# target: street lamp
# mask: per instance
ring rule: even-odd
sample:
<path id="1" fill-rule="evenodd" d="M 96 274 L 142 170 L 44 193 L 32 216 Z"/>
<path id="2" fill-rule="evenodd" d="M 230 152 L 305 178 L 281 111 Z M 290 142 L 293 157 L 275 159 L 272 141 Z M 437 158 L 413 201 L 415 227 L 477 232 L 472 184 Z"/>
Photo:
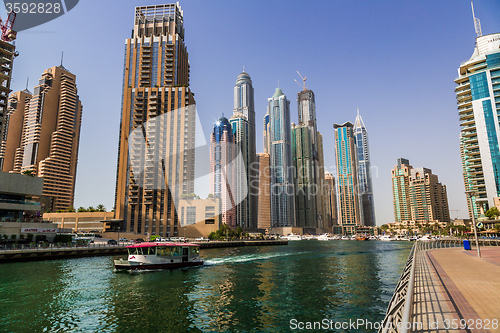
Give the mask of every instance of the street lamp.
<path id="1" fill-rule="evenodd" d="M 472 198 L 474 197 L 475 193 L 474 191 L 470 190 L 464 192 L 467 196 L 468 200 L 470 199 L 470 205 L 472 212 L 472 222 L 474 230 L 475 239 L 477 250 L 477 252 L 478 258 L 482 258 L 481 257 L 480 249 L 478 241 L 477 229 L 475 219 L 475 215 L 473 203 Z"/>

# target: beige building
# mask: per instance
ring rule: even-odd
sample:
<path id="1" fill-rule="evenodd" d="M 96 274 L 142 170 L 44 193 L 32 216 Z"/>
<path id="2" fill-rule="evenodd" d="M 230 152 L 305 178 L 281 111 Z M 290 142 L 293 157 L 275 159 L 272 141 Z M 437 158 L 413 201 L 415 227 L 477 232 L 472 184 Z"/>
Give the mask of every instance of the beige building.
<path id="1" fill-rule="evenodd" d="M 8 108 L 9 124 L 6 128 L 6 142 L 2 143 L 3 171 L 8 172 L 21 173 L 29 171 L 34 175 L 44 179 L 43 195 L 52 198 L 52 210 L 64 209 L 73 206 L 82 110 L 82 106 L 77 93 L 76 76 L 60 65 L 45 70 L 32 95 L 27 91 L 18 92 L 11 95 Z"/>
<path id="2" fill-rule="evenodd" d="M 325 224 L 330 227 L 335 226 L 333 225 L 338 225 L 337 214 L 337 203 L 335 182 L 335 178 L 330 172 L 326 171 L 324 176 L 325 180 L 324 192 L 325 192 L 324 200 L 325 208 L 325 220 L 326 218 Z"/>
<path id="3" fill-rule="evenodd" d="M 188 55 L 184 41 L 183 14 L 179 5 L 175 4 L 136 7 L 133 36 L 125 41 L 125 55 L 122 110 L 115 201 L 116 213 L 115 218 L 124 221 L 125 231 L 144 235 L 152 234 L 167 237 L 180 236 L 180 229 L 177 206 L 183 194 L 194 193 L 194 159 L 196 110 L 193 95 L 189 87 L 189 70 Z"/>
<path id="4" fill-rule="evenodd" d="M 112 231 L 111 223 L 114 218 L 114 212 L 66 212 L 62 213 L 43 213 L 43 220 L 56 224 L 58 228 L 70 229 L 74 232 L 85 232 L 96 231 L 101 232 Z"/>
<path id="5" fill-rule="evenodd" d="M 180 200 L 178 205 L 180 214 L 180 224 L 178 236 L 191 238 L 206 237 L 213 231 L 214 232 L 218 230 L 220 226 L 220 199 L 194 199 L 192 200 Z"/>
<path id="6" fill-rule="evenodd" d="M 270 198 L 271 184 L 270 157 L 269 153 L 257 153 L 258 169 L 258 181 L 259 190 L 257 198 L 258 214 L 257 221 L 258 219 L 258 229 L 266 229 L 271 227 L 271 196 Z"/>
<path id="7" fill-rule="evenodd" d="M 398 163 L 392 171 L 393 198 L 395 218 L 395 222 L 411 221 L 415 221 L 423 223 L 434 221 L 446 223 L 450 222 L 449 210 L 447 197 L 446 186 L 442 184 L 438 181 L 438 176 L 433 174 L 431 170 L 426 168 L 414 168 L 410 165 L 408 160 L 400 158 Z"/>

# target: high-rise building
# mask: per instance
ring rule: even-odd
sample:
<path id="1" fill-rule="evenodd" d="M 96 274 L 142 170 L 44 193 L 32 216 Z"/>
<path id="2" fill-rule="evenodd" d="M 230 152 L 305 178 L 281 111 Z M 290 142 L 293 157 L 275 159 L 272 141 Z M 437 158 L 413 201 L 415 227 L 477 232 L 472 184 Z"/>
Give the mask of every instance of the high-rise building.
<path id="1" fill-rule="evenodd" d="M 5 154 L 7 135 L 6 131 L 9 124 L 9 117 L 7 107 L 7 100 L 12 90 L 10 88 L 13 64 L 14 59 L 18 54 L 15 49 L 15 44 L 6 41 L 0 40 L 0 56 L 1 60 L 0 73 L 0 170 L 3 170 L 3 161 Z"/>
<path id="2" fill-rule="evenodd" d="M 358 109 L 358 113 L 354 125 L 354 134 L 356 138 L 357 159 L 358 165 L 357 172 L 358 170 L 358 180 L 361 218 L 362 224 L 366 226 L 375 226 L 375 216 L 373 194 L 371 168 L 367 131 Z"/>
<path id="3" fill-rule="evenodd" d="M 277 88 L 275 93 L 272 97 L 268 99 L 268 110 L 267 112 L 270 116 L 270 155 L 271 177 L 271 222 L 273 227 L 295 227 L 294 190 L 292 164 L 290 117 L 290 103 L 280 88 Z"/>
<path id="4" fill-rule="evenodd" d="M 240 114 L 244 115 L 248 123 L 248 128 L 246 134 L 246 138 L 242 138 L 242 134 L 236 133 L 235 137 L 237 138 L 236 142 L 240 145 L 243 159 L 245 163 L 246 176 L 248 195 L 239 205 L 246 206 L 236 213 L 237 220 L 245 223 L 244 228 L 257 229 L 257 200 L 256 196 L 259 188 L 255 188 L 251 185 L 258 181 L 258 176 L 256 172 L 257 157 L 256 156 L 256 141 L 255 120 L 254 97 L 254 91 L 250 76 L 244 71 L 238 75 L 234 89 L 234 105 L 233 114 L 239 117 Z M 240 215 L 241 212 L 245 212 L 245 215 Z M 244 143 L 247 147 L 241 147 Z"/>
<path id="5" fill-rule="evenodd" d="M 446 186 L 438 182 L 438 176 L 433 174 L 431 170 L 426 168 L 414 168 L 410 165 L 408 160 L 400 158 L 398 163 L 392 171 L 394 209 L 396 222 L 410 221 L 414 221 L 426 223 L 438 221 L 441 222 L 450 222 Z"/>
<path id="6" fill-rule="evenodd" d="M 135 7 L 134 29 L 132 37 L 125 40 L 125 58 L 122 109 L 117 169 L 116 196 L 115 200 L 116 212 L 115 218 L 123 220 L 126 231 L 141 234 L 154 234 L 167 237 L 179 235 L 179 219 L 176 209 L 181 198 L 194 192 L 195 145 L 196 111 L 194 98 L 189 86 L 189 69 L 188 54 L 184 41 L 183 13 L 178 4 Z"/>
<path id="7" fill-rule="evenodd" d="M 339 208 L 338 208 L 340 224 L 348 234 L 352 234 L 356 232 L 356 227 L 361 225 L 358 190 L 358 185 L 356 151 L 356 146 L 352 123 L 348 122 L 342 124 L 334 124 L 335 134 L 335 148 L 338 178 L 337 176 L 338 184 Z"/>
<path id="8" fill-rule="evenodd" d="M 9 99 L 8 113 L 9 123 L 5 128 L 4 159 L 3 171 L 19 173 L 29 172 L 33 175 L 44 178 L 43 195 L 52 198 L 52 207 L 46 207 L 53 210 L 61 210 L 73 206 L 79 145 L 80 129 L 82 114 L 82 106 L 77 93 L 76 76 L 70 72 L 61 65 L 45 70 L 32 95 L 26 91 L 14 93 Z"/>
<path id="9" fill-rule="evenodd" d="M 210 148 L 210 192 L 216 198 L 220 198 L 220 208 L 221 222 L 228 225 L 232 228 L 236 228 L 236 222 L 234 214 L 235 206 L 235 201 L 232 195 L 233 185 L 233 171 L 234 150 L 235 146 L 233 136 L 231 125 L 226 117 L 222 116 L 215 124 L 211 135 Z"/>
<path id="10" fill-rule="evenodd" d="M 325 221 L 326 227 L 331 227 L 338 224 L 337 217 L 337 201 L 335 187 L 336 186 L 335 181 L 335 177 L 329 172 L 325 170 L 325 192 L 324 190 L 325 195 L 324 200 L 326 208 L 325 209 Z"/>
<path id="11" fill-rule="evenodd" d="M 16 92 L 11 94 L 8 101 L 7 112 L 5 116 L 4 129 L 5 140 L 2 143 L 1 152 L 0 152 L 2 163 L 2 171 L 6 172 L 14 170 L 14 166 L 16 154 L 16 150 L 20 148 L 22 140 L 25 116 L 29 111 L 30 101 L 32 97 L 32 93 L 26 89 L 26 90 Z"/>
<path id="12" fill-rule="evenodd" d="M 291 130 L 291 137 L 292 159 L 294 175 L 295 199 L 295 206 L 296 226 L 304 228 L 317 228 L 317 209 L 316 202 L 320 189 L 316 183 L 316 167 L 313 144 L 313 134 L 308 125 L 296 125 L 292 123 Z M 307 233 L 315 233 L 315 229 L 314 231 Z"/>
<path id="13" fill-rule="evenodd" d="M 411 209 L 411 205 L 408 199 L 410 194 L 410 186 L 409 182 L 411 171 L 413 167 L 409 164 L 409 160 L 402 158 L 398 158 L 396 167 L 392 171 L 392 182 L 393 196 L 394 218 L 395 222 L 408 221 L 412 220 Z"/>
<path id="14" fill-rule="evenodd" d="M 258 201 L 258 229 L 266 229 L 271 227 L 271 196 L 270 198 L 271 185 L 270 155 L 266 153 L 257 153 L 258 165 L 258 182 L 259 186 Z"/>
<path id="15" fill-rule="evenodd" d="M 475 192 L 472 204 L 469 203 L 469 216 L 472 217 L 472 212 L 483 213 L 489 208 L 494 207 L 494 198 L 500 196 L 500 127 L 497 115 L 500 111 L 500 70 L 500 33 L 491 34 L 482 36 L 479 28 L 475 44 L 477 44 L 470 59 L 462 63 L 458 70 L 458 77 L 455 81 L 457 85 L 455 89 L 461 128 L 461 144 L 463 173 L 466 190 Z"/>
<path id="16" fill-rule="evenodd" d="M 246 116 L 242 113 L 236 111 L 230 119 L 230 122 L 234 139 L 235 156 L 241 156 L 241 158 L 236 158 L 234 161 L 234 174 L 233 181 L 235 192 L 234 197 L 239 198 L 238 203 L 235 208 L 235 225 L 244 228 L 252 228 L 250 224 L 251 218 L 251 203 L 249 189 L 250 189 L 249 174 L 250 170 L 248 149 L 249 147 L 248 140 L 250 139 L 249 130 L 250 126 Z"/>

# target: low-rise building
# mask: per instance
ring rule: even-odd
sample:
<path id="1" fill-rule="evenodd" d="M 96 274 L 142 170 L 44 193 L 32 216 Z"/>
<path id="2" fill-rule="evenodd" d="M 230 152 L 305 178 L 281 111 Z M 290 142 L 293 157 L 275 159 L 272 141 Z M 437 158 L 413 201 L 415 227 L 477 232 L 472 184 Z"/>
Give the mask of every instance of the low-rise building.
<path id="1" fill-rule="evenodd" d="M 85 232 L 102 232 L 111 231 L 117 228 L 113 224 L 120 221 L 114 221 L 114 212 L 64 212 L 60 213 L 43 213 L 43 220 L 49 222 L 56 224 L 58 228 L 70 229 L 74 232 L 84 231 Z"/>

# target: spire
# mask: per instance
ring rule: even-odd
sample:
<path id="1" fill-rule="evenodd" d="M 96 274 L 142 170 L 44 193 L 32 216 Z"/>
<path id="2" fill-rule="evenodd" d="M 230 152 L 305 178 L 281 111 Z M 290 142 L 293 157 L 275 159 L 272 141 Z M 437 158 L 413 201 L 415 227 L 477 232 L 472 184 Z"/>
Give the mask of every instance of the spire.
<path id="1" fill-rule="evenodd" d="M 359 113 L 359 108 L 357 108 L 357 116 L 354 124 L 354 128 L 365 128 L 364 122 L 363 121 Z"/>
<path id="2" fill-rule="evenodd" d="M 471 3 L 471 5 L 473 17 L 474 22 L 475 30 L 477 37 L 481 37 L 482 35 L 482 33 L 480 21 L 479 19 L 475 17 L 474 9 L 472 0 Z"/>

